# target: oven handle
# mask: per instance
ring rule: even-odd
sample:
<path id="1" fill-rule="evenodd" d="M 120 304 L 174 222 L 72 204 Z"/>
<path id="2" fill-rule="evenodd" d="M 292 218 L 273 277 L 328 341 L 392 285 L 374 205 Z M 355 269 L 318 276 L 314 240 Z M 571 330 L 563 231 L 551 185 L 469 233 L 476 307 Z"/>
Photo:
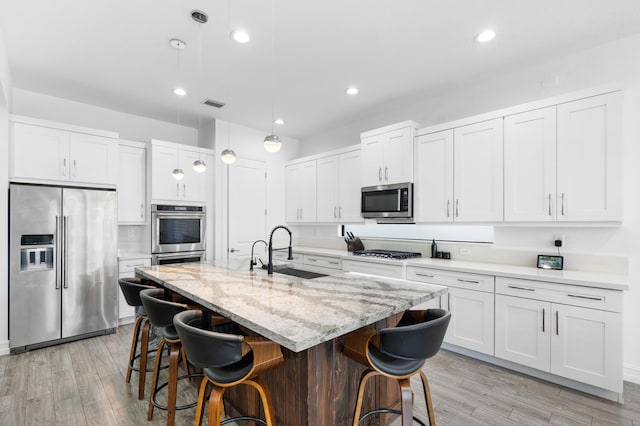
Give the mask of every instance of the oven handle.
<path id="1" fill-rule="evenodd" d="M 164 218 L 168 217 L 172 218 L 181 219 L 188 218 L 186 219 L 201 218 L 205 218 L 207 214 L 202 212 L 186 213 L 182 212 L 177 214 L 174 212 L 152 212 L 152 216 L 160 218 L 160 217 Z"/>

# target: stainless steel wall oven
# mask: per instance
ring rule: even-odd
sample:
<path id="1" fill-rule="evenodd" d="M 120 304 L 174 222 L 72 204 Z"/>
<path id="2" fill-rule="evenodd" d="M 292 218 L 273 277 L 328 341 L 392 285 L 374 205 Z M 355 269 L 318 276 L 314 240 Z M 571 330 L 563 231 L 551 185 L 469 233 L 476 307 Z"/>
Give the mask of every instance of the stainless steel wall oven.
<path id="1" fill-rule="evenodd" d="M 206 214 L 204 206 L 163 205 L 154 204 L 151 210 L 151 248 L 153 264 L 175 263 L 204 260 L 206 233 Z"/>

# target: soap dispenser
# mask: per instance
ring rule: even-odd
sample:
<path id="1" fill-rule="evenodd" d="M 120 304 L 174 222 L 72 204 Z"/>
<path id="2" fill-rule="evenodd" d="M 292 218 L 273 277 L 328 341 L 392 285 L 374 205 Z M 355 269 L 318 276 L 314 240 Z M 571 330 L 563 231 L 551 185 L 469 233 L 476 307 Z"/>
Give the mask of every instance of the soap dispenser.
<path id="1" fill-rule="evenodd" d="M 433 240 L 432 238 L 431 251 L 431 258 L 436 258 L 437 256 L 437 245 L 434 238 Z"/>

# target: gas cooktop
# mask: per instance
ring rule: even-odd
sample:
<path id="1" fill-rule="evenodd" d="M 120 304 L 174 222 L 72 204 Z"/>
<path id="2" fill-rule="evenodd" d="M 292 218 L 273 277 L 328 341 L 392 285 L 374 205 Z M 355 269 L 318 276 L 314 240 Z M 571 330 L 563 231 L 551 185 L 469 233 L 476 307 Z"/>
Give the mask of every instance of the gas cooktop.
<path id="1" fill-rule="evenodd" d="M 354 255 L 361 256 L 373 257 L 391 259 L 405 259 L 417 257 L 421 257 L 421 253 L 417 252 L 409 252 L 389 250 L 384 250 L 374 249 L 372 250 L 358 250 L 353 252 Z"/>

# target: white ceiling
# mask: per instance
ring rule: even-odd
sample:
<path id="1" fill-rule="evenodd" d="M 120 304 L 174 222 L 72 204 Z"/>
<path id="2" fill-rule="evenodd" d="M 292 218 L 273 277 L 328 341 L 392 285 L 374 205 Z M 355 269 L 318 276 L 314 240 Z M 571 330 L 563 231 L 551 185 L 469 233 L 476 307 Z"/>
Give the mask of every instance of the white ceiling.
<path id="1" fill-rule="evenodd" d="M 625 36 L 640 31 L 640 2 L 636 0 L 427 0 L 220 0 L 0 0 L 0 26 L 4 34 L 14 86 L 20 88 L 171 122 L 197 127 L 212 116 L 263 130 L 271 127 L 272 93 L 275 115 L 286 121 L 275 129 L 279 134 L 302 139 L 322 130 L 364 117 L 387 102 L 421 96 L 509 68 L 520 67 Z M 230 41 L 229 30 L 241 26 L 249 31 L 252 40 L 244 46 Z M 481 45 L 471 41 L 476 33 L 490 26 L 498 35 L 493 42 Z M 188 46 L 181 54 L 179 75 L 176 50 L 169 46 L 170 38 L 181 38 Z M 199 27 L 189 16 L 194 8 L 207 12 L 210 22 Z M 199 104 L 205 96 L 228 104 L 219 111 Z M 178 82 L 188 90 L 187 96 L 179 99 L 171 92 Z M 357 97 L 348 97 L 343 90 L 351 84 L 361 89 Z M 202 57 L 198 51 L 200 30 Z"/>

